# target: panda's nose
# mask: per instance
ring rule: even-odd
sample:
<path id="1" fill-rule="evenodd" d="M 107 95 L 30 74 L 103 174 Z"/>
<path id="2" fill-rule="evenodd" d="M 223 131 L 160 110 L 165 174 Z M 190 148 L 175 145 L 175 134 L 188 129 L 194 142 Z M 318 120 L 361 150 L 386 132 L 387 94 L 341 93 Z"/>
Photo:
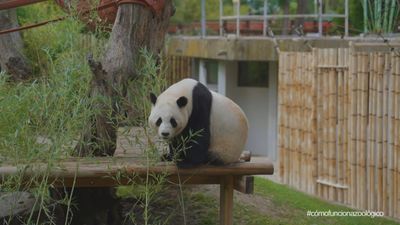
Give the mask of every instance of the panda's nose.
<path id="1" fill-rule="evenodd" d="M 163 132 L 161 133 L 163 137 L 168 137 L 169 136 L 169 132 Z"/>

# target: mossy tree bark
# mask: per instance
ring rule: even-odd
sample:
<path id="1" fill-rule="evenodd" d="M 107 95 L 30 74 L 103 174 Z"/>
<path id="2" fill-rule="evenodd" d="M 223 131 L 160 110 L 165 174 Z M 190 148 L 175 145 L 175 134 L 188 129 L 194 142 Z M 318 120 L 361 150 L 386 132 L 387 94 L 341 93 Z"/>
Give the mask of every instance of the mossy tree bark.
<path id="1" fill-rule="evenodd" d="M 101 62 L 96 62 L 89 58 L 89 64 L 94 75 L 92 80 L 90 97 L 100 97 L 94 106 L 100 112 L 93 117 L 87 129 L 82 135 L 80 143 L 77 145 L 75 151 L 77 156 L 86 156 L 90 155 L 99 156 L 112 156 L 116 148 L 117 130 L 119 125 L 117 118 L 118 114 L 122 113 L 122 109 L 121 101 L 124 97 L 128 82 L 138 76 L 138 74 L 136 66 L 140 57 L 140 49 L 145 48 L 151 53 L 157 56 L 163 47 L 165 35 L 168 27 L 170 17 L 173 15 L 174 11 L 172 0 L 165 0 L 165 4 L 161 14 L 157 15 L 147 8 L 139 4 L 124 4 L 120 5 L 104 57 L 102 58 Z M 89 225 L 110 224 L 121 224 L 121 210 L 113 188 L 74 188 L 73 193 L 77 209 L 72 212 L 72 224 L 85 224 Z M 56 214 L 61 224 L 65 219 L 65 211 L 61 214 L 59 208 Z M 65 192 L 71 193 L 71 189 Z"/>
<path id="2" fill-rule="evenodd" d="M 19 81 L 29 79 L 32 75 L 32 71 L 23 53 L 23 42 L 19 32 L 11 33 L 0 35 L 0 71 L 7 71 L 7 73 L 11 75 L 11 79 Z M 14 8 L 9 10 L 0 10 L 0 30 L 4 30 L 18 27 L 16 11 Z M 1 2 L 6 0 L 0 0 Z"/>

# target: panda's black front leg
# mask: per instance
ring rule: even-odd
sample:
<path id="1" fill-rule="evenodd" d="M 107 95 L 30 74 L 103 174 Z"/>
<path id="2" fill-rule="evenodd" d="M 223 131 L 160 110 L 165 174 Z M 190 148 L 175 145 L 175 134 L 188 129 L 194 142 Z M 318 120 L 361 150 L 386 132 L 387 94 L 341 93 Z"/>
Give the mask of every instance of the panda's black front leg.
<path id="1" fill-rule="evenodd" d="M 180 168 L 189 168 L 201 165 L 207 163 L 208 155 L 208 150 L 210 143 L 209 139 L 210 141 L 209 133 L 205 132 L 201 132 L 201 134 L 192 138 L 189 142 L 186 147 L 185 152 L 179 153 L 183 156 L 178 158 L 182 159 L 177 161 L 177 166 Z"/>

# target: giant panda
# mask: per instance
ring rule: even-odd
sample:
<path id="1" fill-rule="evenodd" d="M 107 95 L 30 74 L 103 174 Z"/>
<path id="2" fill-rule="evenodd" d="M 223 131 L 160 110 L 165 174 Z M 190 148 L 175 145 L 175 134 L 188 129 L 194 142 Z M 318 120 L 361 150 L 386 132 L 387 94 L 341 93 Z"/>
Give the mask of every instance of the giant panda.
<path id="1" fill-rule="evenodd" d="M 165 158 L 168 160 L 177 159 L 177 166 L 181 168 L 185 168 L 197 166 L 203 164 L 212 164 L 216 165 L 232 163 L 238 161 L 246 143 L 248 134 L 248 121 L 244 113 L 238 105 L 228 98 L 209 89 L 201 83 L 193 79 L 184 79 L 171 86 L 158 96 L 150 92 L 150 98 L 152 105 L 151 113 L 148 120 L 150 127 L 157 131 L 158 136 L 169 141 L 169 147 L 170 151 Z M 183 152 L 182 150 L 182 140 L 187 140 Z M 191 136 L 191 141 L 186 139 Z"/>

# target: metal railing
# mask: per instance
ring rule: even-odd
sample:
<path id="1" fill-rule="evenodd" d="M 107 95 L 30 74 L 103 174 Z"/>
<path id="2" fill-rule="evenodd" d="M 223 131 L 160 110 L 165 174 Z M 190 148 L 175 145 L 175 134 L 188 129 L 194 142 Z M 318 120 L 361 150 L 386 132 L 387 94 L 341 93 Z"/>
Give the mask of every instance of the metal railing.
<path id="1" fill-rule="evenodd" d="M 345 0 L 344 5 L 345 10 L 344 14 L 323 14 L 323 0 L 314 0 L 315 10 L 314 14 L 268 14 L 268 9 L 269 5 L 268 0 L 264 0 L 263 15 L 240 15 L 240 8 L 241 4 L 239 0 L 234 1 L 234 6 L 236 10 L 236 14 L 231 16 L 227 16 L 223 15 L 223 9 L 224 7 L 223 0 L 219 0 L 219 34 L 220 36 L 224 35 L 224 21 L 236 21 L 236 36 L 240 36 L 240 21 L 263 21 L 263 28 L 262 35 L 267 37 L 268 33 L 269 26 L 268 24 L 270 20 L 282 19 L 305 18 L 315 18 L 318 22 L 318 35 L 321 36 L 323 35 L 323 22 L 324 18 L 344 18 L 344 29 L 345 31 L 344 36 L 348 36 L 349 19 L 349 15 L 348 0 Z M 201 0 L 201 32 L 202 36 L 206 36 L 206 20 L 205 1 L 207 0 Z"/>

